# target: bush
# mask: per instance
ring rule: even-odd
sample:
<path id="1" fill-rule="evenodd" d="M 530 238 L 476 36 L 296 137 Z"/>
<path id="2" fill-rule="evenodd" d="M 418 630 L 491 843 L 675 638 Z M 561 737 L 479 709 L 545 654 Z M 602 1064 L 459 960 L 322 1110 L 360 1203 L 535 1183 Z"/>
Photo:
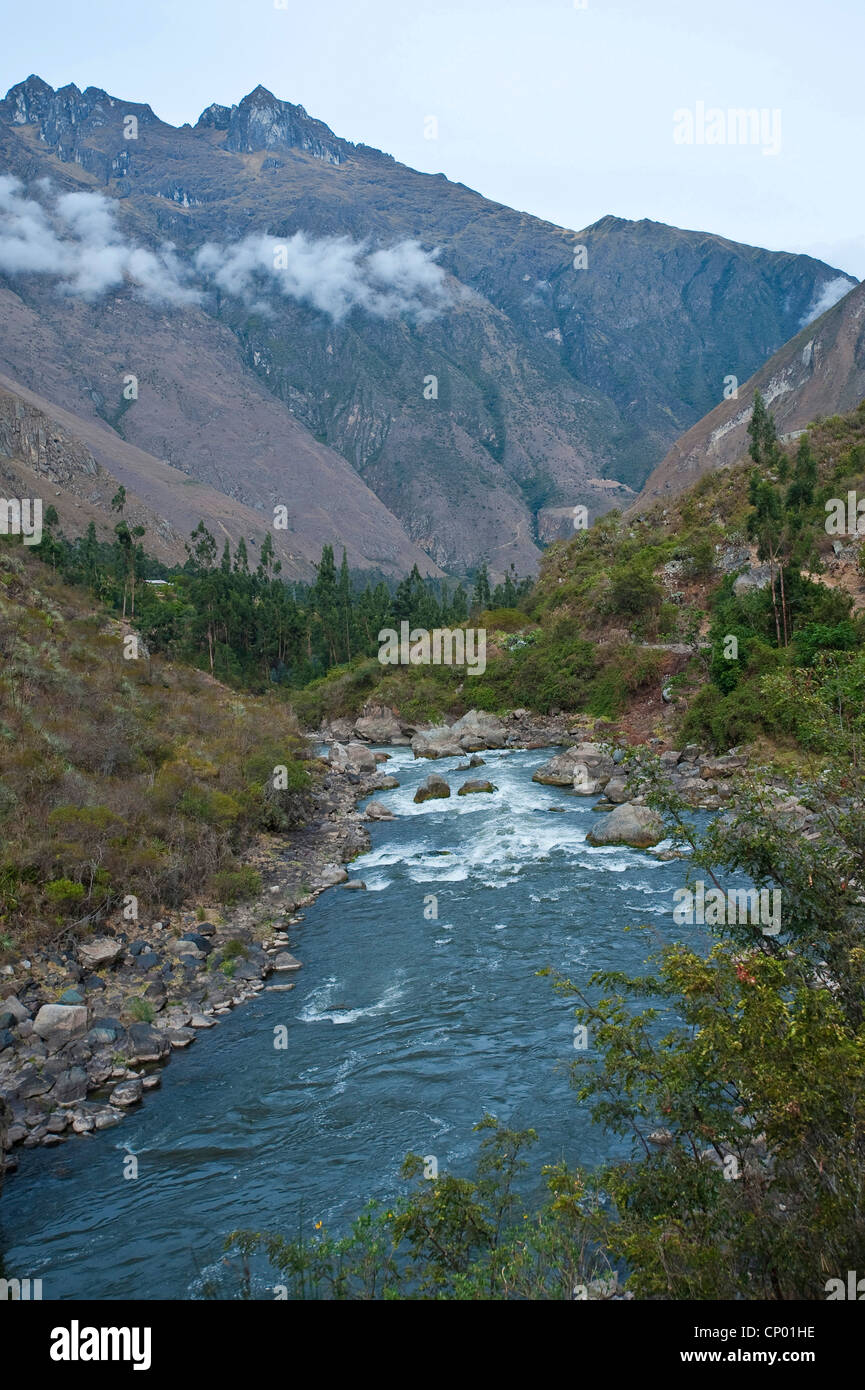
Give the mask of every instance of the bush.
<path id="1" fill-rule="evenodd" d="M 219 902 L 223 904 L 231 904 L 257 896 L 261 892 L 262 884 L 260 873 L 249 865 L 236 870 L 221 870 L 212 876 L 211 887 Z"/>

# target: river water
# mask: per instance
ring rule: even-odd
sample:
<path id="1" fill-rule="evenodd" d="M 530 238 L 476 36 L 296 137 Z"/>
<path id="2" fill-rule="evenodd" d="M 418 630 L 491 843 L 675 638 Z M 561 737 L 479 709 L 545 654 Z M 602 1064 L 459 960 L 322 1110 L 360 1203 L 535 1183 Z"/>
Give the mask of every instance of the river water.
<path id="1" fill-rule="evenodd" d="M 515 1127 L 534 1127 L 539 1134 L 531 1169 L 559 1158 L 591 1166 L 615 1151 L 568 1086 L 568 1063 L 573 1060 L 574 1007 L 535 972 L 547 966 L 582 981 L 598 969 L 642 970 L 647 934 L 623 930 L 630 924 L 650 923 L 662 942 L 696 931 L 672 925 L 673 891 L 685 883 L 686 865 L 623 848 L 591 848 L 584 839 L 595 818 L 592 799 L 530 781 L 550 752 L 487 753 L 485 769 L 456 775 L 454 758 L 432 765 L 451 782 L 454 796 L 416 806 L 411 798 L 432 767 L 406 750 L 393 750 L 387 769 L 400 779 L 400 789 L 376 796 L 397 814 L 396 821 L 371 825 L 372 850 L 349 867 L 368 891 L 327 890 L 306 913 L 291 942 L 304 966 L 291 993 L 265 992 L 227 1016 L 164 1069 L 161 1087 L 116 1128 L 45 1150 L 20 1151 L 20 1172 L 7 1180 L 0 1206 L 0 1245 L 6 1277 L 43 1278 L 43 1298 L 196 1299 L 231 1277 L 221 1260 L 225 1233 L 240 1226 L 295 1234 L 321 1220 L 330 1231 L 342 1230 L 369 1197 L 392 1198 L 402 1190 L 398 1169 L 407 1150 L 436 1158 L 440 1169 L 469 1172 L 477 1141 L 470 1128 L 487 1110 Z M 465 777 L 488 776 L 498 787 L 494 795 L 455 796 Z M 138 1177 L 123 1177 L 128 1152 L 138 1157 Z M 274 1028 L 287 1028 L 288 1048 L 274 1047 Z"/>

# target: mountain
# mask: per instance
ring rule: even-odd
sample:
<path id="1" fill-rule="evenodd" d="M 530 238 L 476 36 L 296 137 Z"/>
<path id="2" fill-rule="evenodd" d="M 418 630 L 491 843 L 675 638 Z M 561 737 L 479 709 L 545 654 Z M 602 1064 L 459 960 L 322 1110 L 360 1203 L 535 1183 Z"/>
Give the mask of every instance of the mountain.
<path id="1" fill-rule="evenodd" d="M 851 412 L 865 397 L 865 281 L 849 292 L 841 301 L 783 346 L 739 390 L 738 399 L 725 400 L 679 439 L 650 476 L 634 507 L 679 493 L 705 473 L 734 464 L 748 451 L 747 425 L 750 420 L 755 391 L 761 391 L 782 435 L 803 430 L 816 418 Z"/>
<path id="2" fill-rule="evenodd" d="M 729 373 L 749 377 L 828 297 L 853 280 L 812 258 L 743 246 L 709 234 L 608 217 L 576 233 L 487 200 L 463 185 L 412 170 L 379 151 L 340 139 L 322 122 L 259 87 L 234 107 L 211 105 L 194 126 L 167 126 L 145 105 L 30 77 L 0 101 L 0 166 L 22 181 L 5 195 L 20 232 L 0 252 L 0 370 L 82 418 L 102 419 L 120 438 L 264 515 L 281 502 L 292 514 L 291 547 L 300 552 L 312 513 L 370 566 L 395 568 L 422 552 L 428 570 L 464 571 L 485 556 L 493 573 L 535 568 L 541 543 L 571 531 L 572 507 L 582 503 L 593 516 L 629 502 L 673 441 L 712 408 Z M 36 243 L 21 249 L 21 199 L 38 202 Z M 121 385 L 129 372 L 139 379 L 138 400 L 125 402 Z M 102 214 L 72 198 L 98 192 L 108 200 Z"/>

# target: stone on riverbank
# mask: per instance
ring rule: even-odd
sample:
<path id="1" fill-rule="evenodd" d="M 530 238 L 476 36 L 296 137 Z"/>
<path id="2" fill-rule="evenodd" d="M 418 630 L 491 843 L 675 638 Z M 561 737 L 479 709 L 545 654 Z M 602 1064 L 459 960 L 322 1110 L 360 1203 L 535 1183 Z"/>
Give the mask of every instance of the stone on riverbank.
<path id="1" fill-rule="evenodd" d="M 618 806 L 601 820 L 587 835 L 587 842 L 594 846 L 623 845 L 643 849 L 655 845 L 664 838 L 665 831 L 661 817 L 649 807 L 628 802 Z"/>

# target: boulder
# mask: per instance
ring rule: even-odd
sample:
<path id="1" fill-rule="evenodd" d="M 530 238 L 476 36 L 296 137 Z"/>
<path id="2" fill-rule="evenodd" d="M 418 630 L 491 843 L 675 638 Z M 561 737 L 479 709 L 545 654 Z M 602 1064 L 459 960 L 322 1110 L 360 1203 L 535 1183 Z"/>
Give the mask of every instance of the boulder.
<path id="1" fill-rule="evenodd" d="M 541 784 L 565 787 L 572 787 L 574 780 L 574 768 L 575 760 L 571 755 L 572 749 L 554 756 L 535 771 L 532 780 Z"/>
<path id="2" fill-rule="evenodd" d="M 635 848 L 647 848 L 656 844 L 664 838 L 665 832 L 662 818 L 647 806 L 627 802 L 618 806 L 601 820 L 587 835 L 587 842 L 594 846 L 625 845 Z"/>
<path id="3" fill-rule="evenodd" d="M 78 959 L 85 968 L 92 969 L 97 969 L 113 964 L 121 955 L 123 951 L 123 944 L 113 938 L 105 937 L 100 937 L 79 944 L 77 950 Z"/>
<path id="4" fill-rule="evenodd" d="M 112 1091 L 109 1097 L 109 1104 L 118 1107 L 128 1107 L 138 1103 L 142 1097 L 143 1087 L 141 1079 L 136 1078 L 120 1082 Z"/>
<path id="5" fill-rule="evenodd" d="M 338 884 L 346 882 L 348 878 L 348 872 L 342 865 L 336 864 L 328 864 L 323 867 L 317 878 L 316 882 L 318 886 L 327 887 L 334 886 Z"/>
<path id="6" fill-rule="evenodd" d="M 302 963 L 289 952 L 280 952 L 276 957 L 274 963 L 274 969 L 277 971 L 295 971 L 302 968 Z"/>
<path id="7" fill-rule="evenodd" d="M 383 706 L 370 708 L 369 713 L 358 718 L 353 726 L 356 737 L 373 744 L 406 744 L 409 740 L 403 732 L 398 720 L 392 711 Z"/>
<path id="8" fill-rule="evenodd" d="M 381 791 L 386 790 L 397 789 L 400 785 L 398 780 L 394 776 L 386 775 L 377 778 L 375 784 L 375 790 Z"/>
<path id="9" fill-rule="evenodd" d="M 30 1018 L 30 1012 L 20 1002 L 15 995 L 9 995 L 0 1002 L 0 1010 L 9 1013 L 16 1023 L 20 1023 Z"/>
<path id="10" fill-rule="evenodd" d="M 629 800 L 628 791 L 628 779 L 623 776 L 618 776 L 610 779 L 606 784 L 604 790 L 604 794 L 607 800 L 615 804 L 622 804 Z"/>
<path id="11" fill-rule="evenodd" d="M 574 771 L 573 789 L 576 795 L 587 796 L 594 796 L 599 794 L 603 785 L 602 781 L 589 777 L 584 765 L 577 764 Z"/>
<path id="12" fill-rule="evenodd" d="M 430 799 L 441 799 L 450 798 L 451 790 L 447 782 L 440 776 L 432 773 L 417 790 L 413 799 L 415 803 L 422 803 Z"/>
<path id="13" fill-rule="evenodd" d="M 422 757 L 432 759 L 444 757 L 458 756 L 464 751 L 460 746 L 458 739 L 448 726 L 440 726 L 415 735 L 411 741 L 411 747 L 416 759 Z"/>
<path id="14" fill-rule="evenodd" d="M 34 1021 L 34 1031 L 42 1040 L 52 1037 L 65 1041 L 86 1031 L 87 1027 L 87 1007 L 80 1005 L 46 1004 L 41 1007 Z"/>
<path id="15" fill-rule="evenodd" d="M 507 732 L 503 723 L 498 717 L 485 711 L 471 709 L 451 726 L 451 733 L 459 742 L 462 749 L 470 752 L 479 751 L 485 748 L 499 748 L 505 745 L 507 738 Z"/>
<path id="16" fill-rule="evenodd" d="M 368 819 L 375 821 L 392 820 L 394 816 L 390 809 L 380 802 L 376 800 L 372 800 L 367 805 L 365 813 Z"/>
<path id="17" fill-rule="evenodd" d="M 377 765 L 374 754 L 366 744 L 356 741 L 348 743 L 347 750 L 349 762 L 353 769 L 362 773 L 372 772 L 376 771 Z"/>
<path id="18" fill-rule="evenodd" d="M 477 779 L 469 779 L 459 788 L 458 795 L 461 796 L 478 793 L 492 793 L 498 789 L 489 781 Z"/>

